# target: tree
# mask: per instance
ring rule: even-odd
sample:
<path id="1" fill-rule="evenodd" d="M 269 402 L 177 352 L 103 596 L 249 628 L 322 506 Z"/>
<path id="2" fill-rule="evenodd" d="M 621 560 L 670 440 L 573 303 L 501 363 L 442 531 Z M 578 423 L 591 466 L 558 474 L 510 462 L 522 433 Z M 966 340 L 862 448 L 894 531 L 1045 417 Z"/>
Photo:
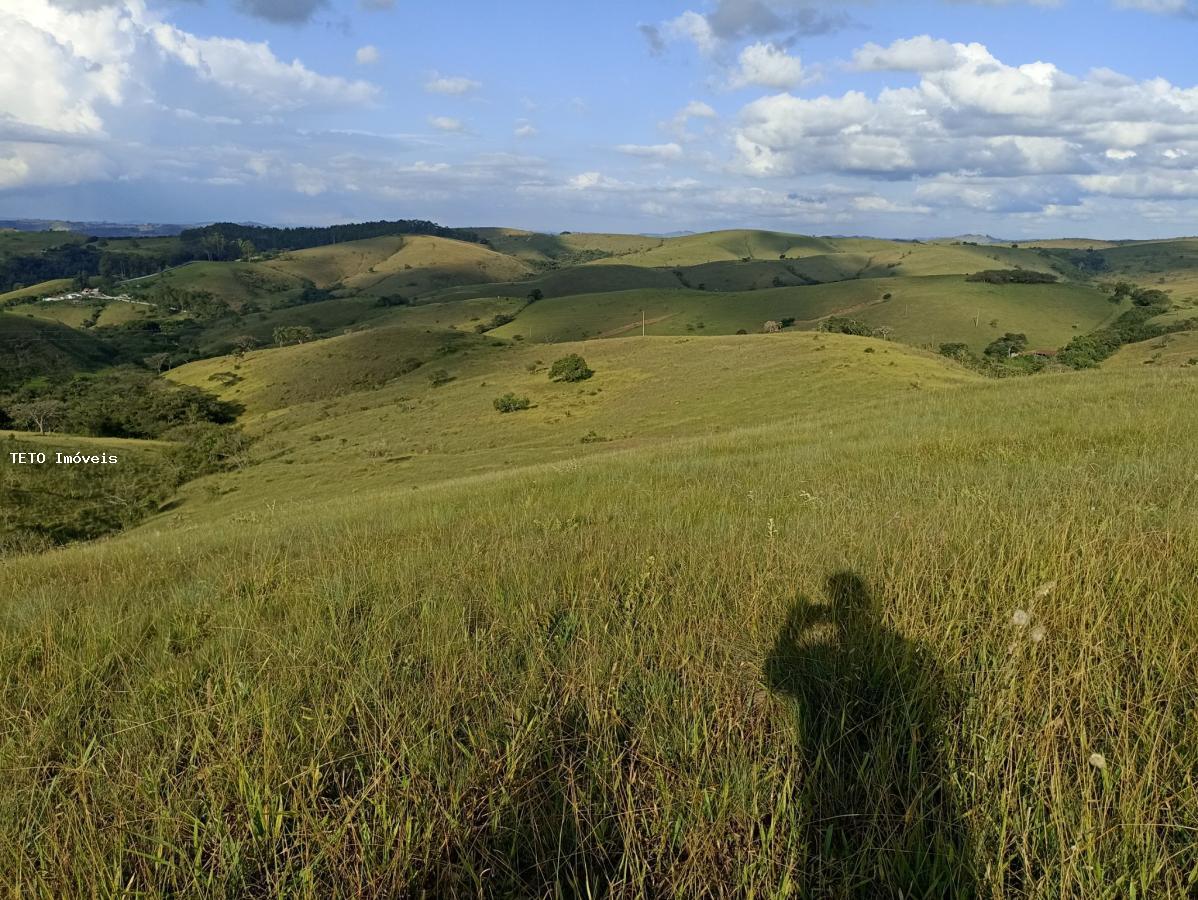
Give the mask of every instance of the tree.
<path id="1" fill-rule="evenodd" d="M 1008 332 L 990 343 L 984 350 L 984 354 L 989 357 L 1008 358 L 1013 357 L 1028 347 L 1028 340 L 1025 334 Z"/>
<path id="2" fill-rule="evenodd" d="M 782 327 L 780 323 L 773 320 L 769 320 L 764 323 L 763 330 L 764 333 L 778 333 L 782 331 Z"/>
<path id="3" fill-rule="evenodd" d="M 947 357 L 963 361 L 970 359 L 972 357 L 972 353 L 968 344 L 957 342 L 940 343 L 939 349 L 939 353 Z"/>
<path id="4" fill-rule="evenodd" d="M 253 336 L 247 335 L 241 335 L 233 339 L 233 356 L 240 361 L 247 353 L 258 345 L 258 341 Z"/>
<path id="5" fill-rule="evenodd" d="M 552 365 L 548 376 L 552 381 L 573 383 L 588 379 L 595 373 L 589 368 L 585 360 L 579 354 L 571 354 L 555 361 Z"/>
<path id="6" fill-rule="evenodd" d="M 282 326 L 275 329 L 272 334 L 273 340 L 276 345 L 281 346 L 292 344 L 301 344 L 314 339 L 315 333 L 310 326 Z"/>
<path id="7" fill-rule="evenodd" d="M 160 374 L 166 369 L 170 367 L 171 357 L 169 353 L 162 352 L 145 357 L 143 361 L 149 367 L 155 369 L 156 372 Z"/>
<path id="8" fill-rule="evenodd" d="M 238 242 L 239 256 L 243 259 L 248 259 L 255 255 L 256 249 L 252 241 L 247 239 L 243 239 Z"/>
<path id="9" fill-rule="evenodd" d="M 541 289 L 535 288 L 527 296 L 529 303 L 534 303 L 543 299 L 544 295 Z"/>
<path id="10" fill-rule="evenodd" d="M 223 258 L 226 250 L 227 243 L 226 239 L 222 233 L 218 231 L 213 231 L 204 235 L 200 241 L 200 246 L 207 256 L 208 261 L 219 260 Z"/>
<path id="11" fill-rule="evenodd" d="M 38 399 L 26 402 L 13 404 L 8 407 L 8 414 L 18 426 L 31 427 L 36 427 L 39 433 L 43 434 L 48 430 L 53 430 L 54 426 L 60 421 L 65 410 L 65 406 L 61 401 L 50 399 Z"/>

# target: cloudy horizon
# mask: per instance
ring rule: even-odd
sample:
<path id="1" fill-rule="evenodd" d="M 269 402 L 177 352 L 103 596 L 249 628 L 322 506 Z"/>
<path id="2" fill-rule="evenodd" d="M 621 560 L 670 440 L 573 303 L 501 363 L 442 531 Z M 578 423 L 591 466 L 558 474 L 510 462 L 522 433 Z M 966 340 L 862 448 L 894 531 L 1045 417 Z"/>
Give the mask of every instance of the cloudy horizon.
<path id="1" fill-rule="evenodd" d="M 642 232 L 758 227 L 797 232 L 908 237 L 984 232 L 1011 239 L 1054 236 L 1149 238 L 1193 233 L 1198 204 L 1198 80 L 1189 47 L 1198 31 L 1198 4 L 1177 0 L 877 3 L 728 0 L 560 5 L 541 0 L 506 6 L 418 5 L 402 0 L 4 0 L 0 21 L 8 51 L 0 60 L 0 218 L 176 222 L 231 220 L 297 225 L 418 217 L 455 225 Z"/>

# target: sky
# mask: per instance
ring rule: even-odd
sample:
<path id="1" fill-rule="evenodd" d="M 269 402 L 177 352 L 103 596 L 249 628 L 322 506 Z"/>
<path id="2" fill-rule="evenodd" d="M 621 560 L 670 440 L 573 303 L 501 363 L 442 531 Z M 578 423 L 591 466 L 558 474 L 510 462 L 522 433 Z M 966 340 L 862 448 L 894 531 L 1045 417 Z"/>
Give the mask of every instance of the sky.
<path id="1" fill-rule="evenodd" d="M 733 227 L 908 238 L 981 233 L 1012 239 L 1055 236 L 1146 238 L 1198 233 L 1198 0 L 840 0 L 509 0 L 0 0 L 0 217 L 186 223 L 227 220 L 300 225 L 419 217 L 449 225 L 660 233 Z"/>

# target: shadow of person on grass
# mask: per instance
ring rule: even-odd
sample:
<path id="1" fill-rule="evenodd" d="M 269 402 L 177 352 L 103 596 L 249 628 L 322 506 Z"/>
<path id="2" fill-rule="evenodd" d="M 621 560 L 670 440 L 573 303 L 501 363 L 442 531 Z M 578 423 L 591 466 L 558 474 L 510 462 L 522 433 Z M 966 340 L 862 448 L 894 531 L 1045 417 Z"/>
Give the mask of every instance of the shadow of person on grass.
<path id="1" fill-rule="evenodd" d="M 801 800 L 806 811 L 806 897 L 970 898 L 976 895 L 968 833 L 959 817 L 943 753 L 943 737 L 952 713 L 954 691 L 944 673 L 923 650 L 884 625 L 866 583 L 854 573 L 842 572 L 828 578 L 826 605 L 800 599 L 792 608 L 764 668 L 768 685 L 794 702 L 804 766 Z"/>

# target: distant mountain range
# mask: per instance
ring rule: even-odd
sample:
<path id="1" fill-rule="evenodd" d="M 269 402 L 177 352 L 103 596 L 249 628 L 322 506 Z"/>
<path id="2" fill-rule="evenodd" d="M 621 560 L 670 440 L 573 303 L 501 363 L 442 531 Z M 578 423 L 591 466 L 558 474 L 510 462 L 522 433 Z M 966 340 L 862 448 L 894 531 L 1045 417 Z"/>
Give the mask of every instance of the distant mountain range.
<path id="1" fill-rule="evenodd" d="M 191 225 L 156 223 L 137 223 L 90 222 L 40 219 L 11 219 L 0 221 L 0 229 L 8 229 L 27 232 L 56 231 L 70 232 L 105 238 L 176 236 Z"/>

